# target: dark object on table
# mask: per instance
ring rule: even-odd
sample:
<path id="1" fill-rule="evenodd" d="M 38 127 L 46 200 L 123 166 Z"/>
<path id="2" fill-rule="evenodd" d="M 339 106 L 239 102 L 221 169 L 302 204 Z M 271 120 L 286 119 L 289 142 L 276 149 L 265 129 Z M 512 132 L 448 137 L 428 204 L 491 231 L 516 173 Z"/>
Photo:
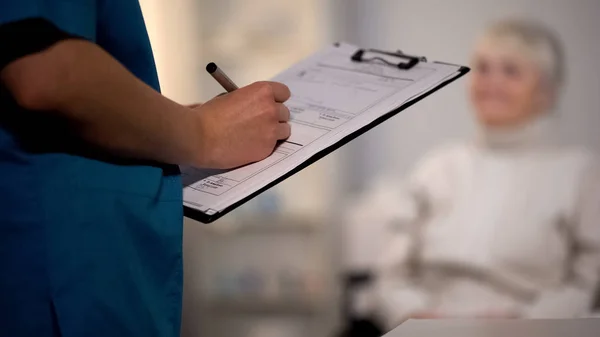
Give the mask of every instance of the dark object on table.
<path id="1" fill-rule="evenodd" d="M 353 294 L 357 289 L 370 286 L 374 278 L 373 274 L 368 271 L 362 271 L 360 272 L 348 272 L 343 278 L 343 286 L 342 309 L 344 320 L 344 329 L 335 337 L 381 337 L 385 332 L 381 325 L 373 315 L 369 317 L 355 317 L 352 310 L 353 304 L 352 300 Z"/>
<path id="2" fill-rule="evenodd" d="M 355 319 L 349 322 L 348 326 L 345 329 L 338 337 L 381 337 L 384 333 L 380 326 L 375 320 L 367 318 L 363 319 Z"/>

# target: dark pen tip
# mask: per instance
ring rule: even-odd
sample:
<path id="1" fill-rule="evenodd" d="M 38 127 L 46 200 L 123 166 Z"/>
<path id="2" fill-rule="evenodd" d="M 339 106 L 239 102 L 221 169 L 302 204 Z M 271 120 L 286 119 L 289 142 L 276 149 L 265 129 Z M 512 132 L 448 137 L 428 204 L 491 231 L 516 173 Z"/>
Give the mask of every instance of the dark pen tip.
<path id="1" fill-rule="evenodd" d="M 210 62 L 212 63 L 207 64 L 206 68 L 207 72 L 211 73 L 211 74 L 215 72 L 217 70 L 217 66 L 214 62 Z"/>

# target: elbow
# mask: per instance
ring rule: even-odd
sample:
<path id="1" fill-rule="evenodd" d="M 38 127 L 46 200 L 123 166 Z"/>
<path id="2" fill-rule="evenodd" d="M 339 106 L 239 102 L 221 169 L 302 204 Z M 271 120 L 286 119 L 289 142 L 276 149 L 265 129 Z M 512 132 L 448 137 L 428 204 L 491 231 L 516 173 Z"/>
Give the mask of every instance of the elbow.
<path id="1" fill-rule="evenodd" d="M 61 87 L 59 81 L 62 76 L 57 76 L 61 73 L 59 69 L 45 66 L 43 56 L 39 54 L 34 54 L 15 61 L 5 67 L 0 73 L 0 79 L 15 101 L 18 105 L 25 109 L 39 111 L 49 111 L 57 109 L 60 98 L 60 91 L 56 89 Z"/>
<path id="2" fill-rule="evenodd" d="M 3 81 L 6 87 L 17 104 L 21 107 L 28 110 L 45 111 L 54 110 L 56 105 L 53 98 L 52 88 L 47 85 L 44 80 L 35 78 L 26 74 L 27 70 L 25 73 L 20 73 L 10 76 L 8 80 Z"/>
<path id="3" fill-rule="evenodd" d="M 28 110 L 42 111 L 51 110 L 53 109 L 54 104 L 52 104 L 47 89 L 34 81 L 22 81 L 11 86 L 9 89 L 16 103 L 21 107 Z"/>

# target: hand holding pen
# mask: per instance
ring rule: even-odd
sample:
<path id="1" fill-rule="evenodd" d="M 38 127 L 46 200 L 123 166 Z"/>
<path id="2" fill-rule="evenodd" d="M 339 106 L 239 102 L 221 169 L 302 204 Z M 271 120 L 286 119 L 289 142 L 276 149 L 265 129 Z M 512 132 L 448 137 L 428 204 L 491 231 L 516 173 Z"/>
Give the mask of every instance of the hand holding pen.
<path id="1" fill-rule="evenodd" d="M 198 144 L 205 160 L 194 165 L 207 168 L 233 168 L 264 159 L 271 154 L 278 141 L 288 138 L 291 132 L 289 123 L 290 113 L 287 107 L 283 104 L 290 96 L 290 92 L 286 85 L 275 82 L 257 82 L 239 89 L 224 72 L 217 67 L 215 63 L 210 63 L 206 69 L 229 94 L 217 97 L 192 110 L 200 112 L 199 116 L 202 135 L 198 140 L 202 139 L 204 144 Z"/>

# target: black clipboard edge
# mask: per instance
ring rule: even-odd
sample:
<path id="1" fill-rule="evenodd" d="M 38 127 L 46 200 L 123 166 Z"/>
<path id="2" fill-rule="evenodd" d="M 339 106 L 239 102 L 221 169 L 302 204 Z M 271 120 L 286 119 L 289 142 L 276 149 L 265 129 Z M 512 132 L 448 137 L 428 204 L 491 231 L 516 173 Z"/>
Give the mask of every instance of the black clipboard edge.
<path id="1" fill-rule="evenodd" d="M 184 205 L 184 216 L 197 221 L 207 224 L 211 223 L 232 211 L 243 204 L 309 166 L 363 134 L 411 106 L 420 101 L 467 74 L 471 69 L 465 66 L 460 66 L 457 76 L 450 78 L 442 82 L 437 86 L 425 94 L 420 96 L 405 103 L 393 110 L 376 119 L 362 128 L 350 134 L 331 146 L 318 152 L 296 167 L 282 176 L 248 196 L 217 213 L 213 215 L 209 215 L 196 209 Z M 434 62 L 438 64 L 443 62 Z"/>

